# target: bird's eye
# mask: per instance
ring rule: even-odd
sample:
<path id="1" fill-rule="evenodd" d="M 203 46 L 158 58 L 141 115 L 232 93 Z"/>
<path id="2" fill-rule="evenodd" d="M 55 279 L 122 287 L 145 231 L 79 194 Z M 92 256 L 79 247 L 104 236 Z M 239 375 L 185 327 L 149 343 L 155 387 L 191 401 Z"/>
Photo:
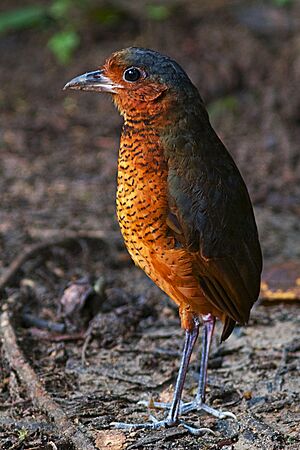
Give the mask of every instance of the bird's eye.
<path id="1" fill-rule="evenodd" d="M 123 78 L 126 81 L 131 82 L 135 82 L 141 78 L 142 75 L 141 70 L 135 67 L 130 67 L 124 71 Z"/>

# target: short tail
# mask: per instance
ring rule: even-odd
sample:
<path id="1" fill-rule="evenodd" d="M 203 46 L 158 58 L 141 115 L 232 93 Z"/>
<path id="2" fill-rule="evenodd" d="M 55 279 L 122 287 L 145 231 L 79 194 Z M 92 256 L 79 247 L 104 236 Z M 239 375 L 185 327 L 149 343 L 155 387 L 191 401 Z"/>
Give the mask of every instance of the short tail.
<path id="1" fill-rule="evenodd" d="M 228 316 L 226 316 L 221 337 L 221 342 L 225 341 L 231 334 L 235 326 L 236 323 L 237 322 Z"/>

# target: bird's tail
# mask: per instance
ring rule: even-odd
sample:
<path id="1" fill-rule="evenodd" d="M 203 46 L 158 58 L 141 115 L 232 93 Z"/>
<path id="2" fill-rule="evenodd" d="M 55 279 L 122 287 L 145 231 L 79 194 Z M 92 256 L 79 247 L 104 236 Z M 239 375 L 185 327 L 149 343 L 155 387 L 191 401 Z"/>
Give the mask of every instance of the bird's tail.
<path id="1" fill-rule="evenodd" d="M 231 334 L 235 326 L 236 323 L 237 322 L 228 316 L 226 316 L 221 337 L 221 342 L 225 341 Z"/>

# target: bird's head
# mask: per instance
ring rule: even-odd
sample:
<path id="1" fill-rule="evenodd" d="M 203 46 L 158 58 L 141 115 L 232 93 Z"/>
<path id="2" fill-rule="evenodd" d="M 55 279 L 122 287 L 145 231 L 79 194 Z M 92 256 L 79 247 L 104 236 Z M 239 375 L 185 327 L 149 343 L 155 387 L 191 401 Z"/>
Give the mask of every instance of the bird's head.
<path id="1" fill-rule="evenodd" d="M 153 50 L 131 47 L 112 54 L 99 70 L 88 72 L 73 79 L 66 84 L 64 89 L 72 89 L 101 92 L 106 92 L 112 94 L 114 101 L 122 115 L 127 116 L 138 111 L 147 113 L 162 108 L 166 110 L 170 104 L 187 97 L 194 98 L 199 94 L 182 68 L 175 61 Z"/>

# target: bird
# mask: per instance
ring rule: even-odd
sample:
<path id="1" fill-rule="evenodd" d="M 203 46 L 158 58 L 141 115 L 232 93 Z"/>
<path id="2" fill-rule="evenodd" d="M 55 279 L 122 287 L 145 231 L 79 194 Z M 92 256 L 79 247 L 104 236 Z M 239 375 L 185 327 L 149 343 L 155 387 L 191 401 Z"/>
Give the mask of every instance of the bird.
<path id="1" fill-rule="evenodd" d="M 126 247 L 133 260 L 177 305 L 182 327 L 185 331 L 183 351 L 172 402 L 168 404 L 154 402 L 155 407 L 164 407 L 167 411 L 164 419 L 158 420 L 152 416 L 151 421 L 143 423 L 113 422 L 114 427 L 126 429 L 172 427 L 181 424 L 190 432 L 197 435 L 209 429 L 194 427 L 181 419 L 182 415 L 191 411 L 204 411 L 218 418 L 235 418 L 234 413 L 218 411 L 205 403 L 205 392 L 209 351 L 216 320 L 220 319 L 223 325 L 221 341 L 226 340 L 232 332 L 236 323 L 247 324 L 252 307 L 259 295 L 262 266 L 262 255 L 253 208 L 246 185 L 233 159 L 212 127 L 203 101 L 197 89 L 181 66 L 169 57 L 151 49 L 130 47 L 113 53 L 99 69 L 75 77 L 65 85 L 64 89 L 82 90 L 110 94 L 116 107 L 124 119 L 119 149 L 116 202 L 117 216 Z M 182 397 L 185 379 L 194 345 L 198 337 L 202 325 L 202 346 L 197 394 L 192 402 L 184 403 Z"/>

